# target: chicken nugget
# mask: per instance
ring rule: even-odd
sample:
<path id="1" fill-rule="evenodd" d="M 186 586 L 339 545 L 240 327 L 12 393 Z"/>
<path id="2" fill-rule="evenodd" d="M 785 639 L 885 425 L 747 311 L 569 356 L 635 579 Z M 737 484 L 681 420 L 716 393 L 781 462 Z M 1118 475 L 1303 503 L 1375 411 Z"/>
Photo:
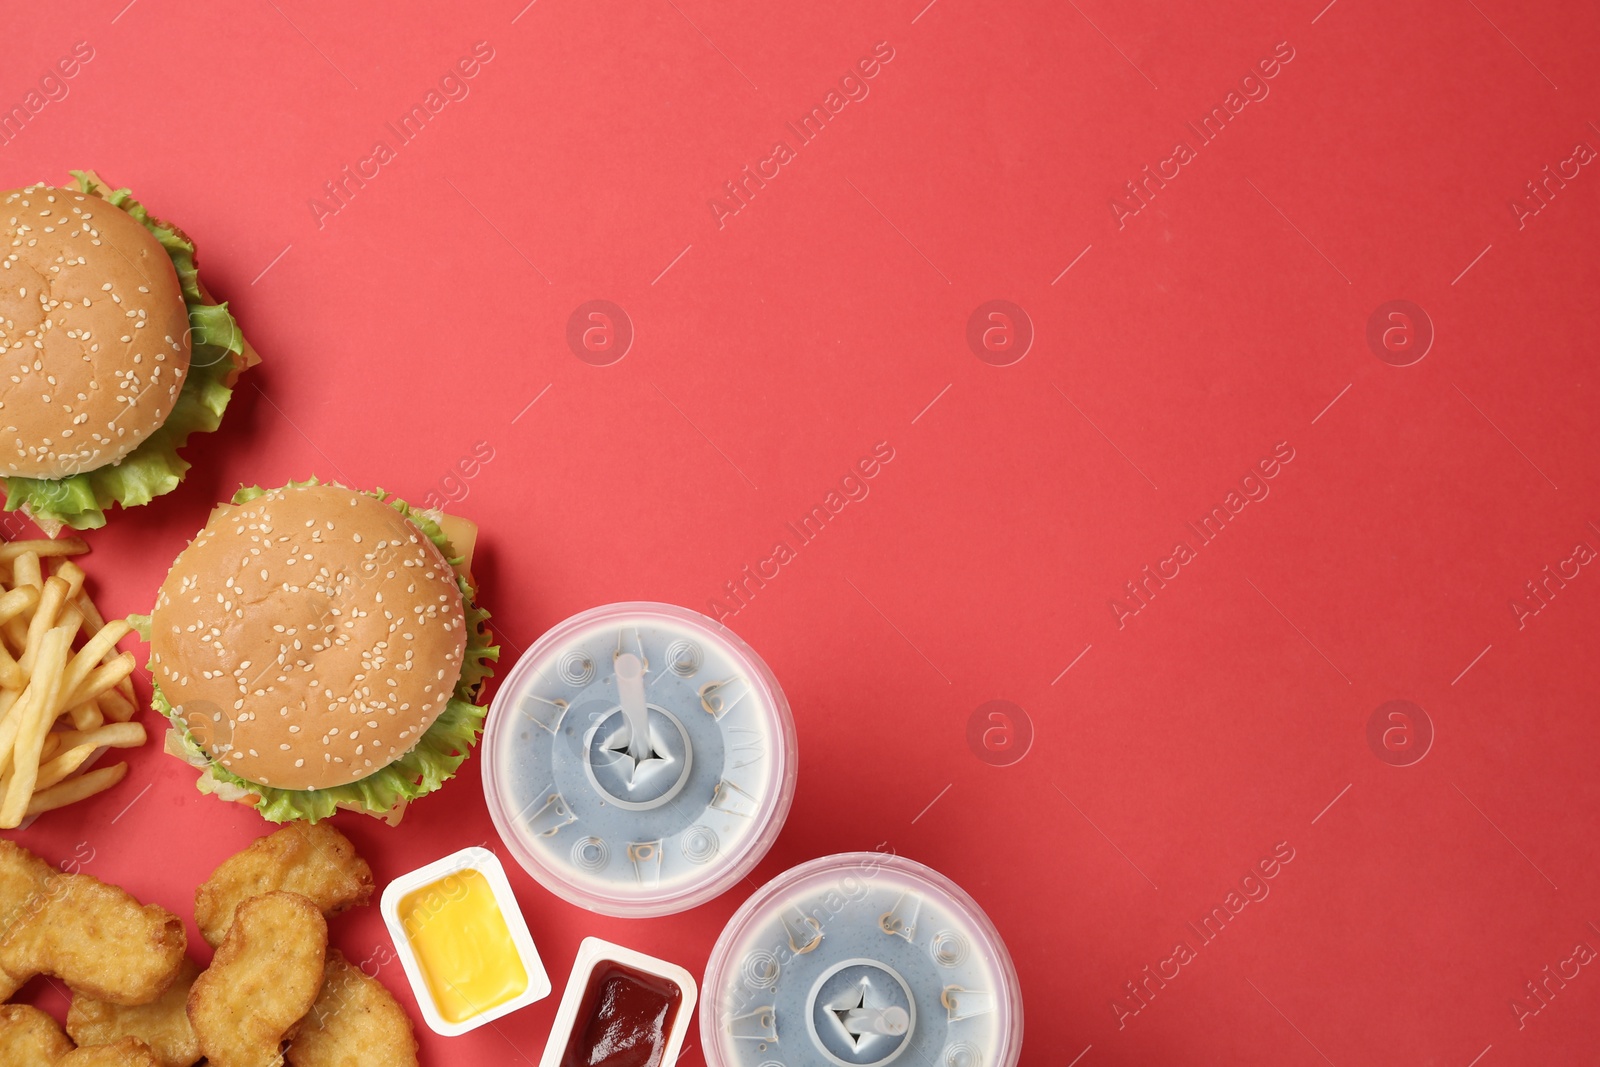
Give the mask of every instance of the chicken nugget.
<path id="1" fill-rule="evenodd" d="M 187 1008 L 192 1027 L 211 1067 L 277 1067 L 282 1062 L 281 1048 L 314 1003 L 323 983 L 328 927 L 316 903 L 295 893 L 277 891 L 252 898 L 238 907 L 230 927 L 209 968 L 197 978 L 190 992 Z"/>
<path id="2" fill-rule="evenodd" d="M 0 1005 L 0 1064 L 17 1065 L 54 1064 L 59 1058 L 72 1050 L 73 1045 L 54 1018 L 31 1005 Z"/>
<path id="3" fill-rule="evenodd" d="M 0 965 L 12 979 L 26 980 L 42 973 L 62 979 L 74 992 L 127 1007 L 147 1003 L 161 996 L 177 977 L 185 958 L 186 936 L 181 920 L 160 906 L 144 905 L 125 891 L 85 874 L 53 873 L 26 909 L 0 939 Z"/>
<path id="4" fill-rule="evenodd" d="M 146 1044 L 138 1039 L 130 1036 L 121 1039 L 114 1043 L 80 1047 L 54 1062 L 54 1067 L 160 1067 L 160 1061 Z"/>
<path id="5" fill-rule="evenodd" d="M 56 872 L 50 865 L 10 839 L 0 838 L 0 929 L 7 928 L 34 900 L 38 891 Z"/>
<path id="6" fill-rule="evenodd" d="M 199 1045 L 189 1021 L 186 1009 L 188 994 L 201 969 L 191 960 L 185 959 L 177 978 L 162 996 L 148 1004 L 135 1007 L 123 1007 L 81 995 L 74 995 L 67 1017 L 67 1032 L 75 1042 L 84 1046 L 114 1043 L 124 1037 L 135 1037 L 147 1044 L 161 1067 L 192 1067 L 201 1057 Z"/>
<path id="7" fill-rule="evenodd" d="M 239 853 L 224 861 L 196 892 L 196 920 L 204 938 L 213 946 L 221 944 L 238 905 L 255 896 L 278 890 L 298 893 L 316 904 L 327 919 L 353 906 L 366 905 L 373 890 L 373 875 L 367 862 L 357 855 L 351 842 L 339 831 L 327 823 L 308 824 L 296 822 L 259 839 Z"/>
<path id="8" fill-rule="evenodd" d="M 45 885 L 56 872 L 46 863 L 24 848 L 7 839 L 0 839 L 0 936 L 9 929 L 19 917 L 37 902 Z M 9 1000 L 24 983 L 26 978 L 14 978 L 0 968 L 0 1000 Z"/>
<path id="9" fill-rule="evenodd" d="M 365 1067 L 379 1063 L 389 1067 L 418 1067 L 417 1045 L 410 1018 L 384 985 L 352 964 L 337 950 L 329 950 L 322 990 L 285 1054 L 290 1067 Z"/>

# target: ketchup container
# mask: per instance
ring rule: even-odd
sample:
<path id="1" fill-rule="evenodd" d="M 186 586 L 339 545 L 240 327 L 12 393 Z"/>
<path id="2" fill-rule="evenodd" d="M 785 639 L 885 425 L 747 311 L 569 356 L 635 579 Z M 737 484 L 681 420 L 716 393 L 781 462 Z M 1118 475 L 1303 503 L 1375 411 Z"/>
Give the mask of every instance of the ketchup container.
<path id="1" fill-rule="evenodd" d="M 672 1067 L 682 1049 L 698 993 L 693 977 L 682 967 L 591 936 L 582 941 L 539 1067 Z"/>

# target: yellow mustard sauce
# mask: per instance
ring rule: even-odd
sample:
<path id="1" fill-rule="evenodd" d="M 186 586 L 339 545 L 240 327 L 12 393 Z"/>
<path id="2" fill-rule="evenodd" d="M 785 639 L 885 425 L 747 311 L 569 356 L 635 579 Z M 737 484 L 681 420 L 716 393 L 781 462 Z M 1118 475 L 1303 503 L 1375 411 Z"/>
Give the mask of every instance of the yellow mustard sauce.
<path id="1" fill-rule="evenodd" d="M 442 1019 L 458 1024 L 492 1009 L 523 993 L 528 987 L 527 973 L 489 882 L 479 871 L 467 868 L 403 896 L 397 911 Z"/>

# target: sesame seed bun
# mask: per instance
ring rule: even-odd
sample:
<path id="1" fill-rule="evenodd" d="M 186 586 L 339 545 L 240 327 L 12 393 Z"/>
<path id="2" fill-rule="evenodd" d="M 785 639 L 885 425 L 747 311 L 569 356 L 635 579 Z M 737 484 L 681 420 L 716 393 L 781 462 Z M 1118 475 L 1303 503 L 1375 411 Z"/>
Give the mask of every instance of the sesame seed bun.
<path id="1" fill-rule="evenodd" d="M 125 212 L 99 198 L 43 185 L 0 192 L 0 458 L 6 475 L 54 480 L 118 462 L 163 424 L 177 400 L 191 357 L 188 315 L 177 273 L 166 251 L 144 226 Z"/>
<path id="2" fill-rule="evenodd" d="M 463 599 L 453 569 L 425 534 L 393 507 L 369 495 L 327 484 L 280 488 L 241 504 L 221 507 L 176 560 L 158 594 L 151 618 L 152 672 L 166 698 L 213 761 L 249 782 L 280 789 L 311 790 L 343 785 L 376 773 L 406 754 L 445 709 L 461 674 L 467 638 Z"/>

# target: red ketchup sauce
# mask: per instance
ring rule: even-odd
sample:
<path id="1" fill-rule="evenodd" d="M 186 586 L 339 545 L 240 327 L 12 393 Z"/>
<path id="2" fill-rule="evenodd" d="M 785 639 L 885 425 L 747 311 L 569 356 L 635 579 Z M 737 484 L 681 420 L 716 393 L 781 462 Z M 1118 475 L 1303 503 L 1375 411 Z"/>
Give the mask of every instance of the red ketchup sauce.
<path id="1" fill-rule="evenodd" d="M 561 1067 L 660 1067 L 668 1036 L 682 999 L 682 991 L 675 982 L 603 959 L 594 966 L 568 1044 L 561 1061 Z"/>

